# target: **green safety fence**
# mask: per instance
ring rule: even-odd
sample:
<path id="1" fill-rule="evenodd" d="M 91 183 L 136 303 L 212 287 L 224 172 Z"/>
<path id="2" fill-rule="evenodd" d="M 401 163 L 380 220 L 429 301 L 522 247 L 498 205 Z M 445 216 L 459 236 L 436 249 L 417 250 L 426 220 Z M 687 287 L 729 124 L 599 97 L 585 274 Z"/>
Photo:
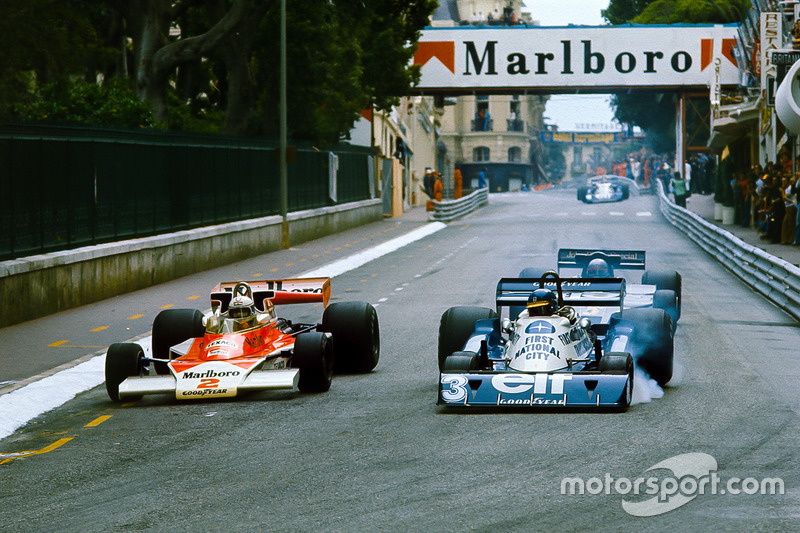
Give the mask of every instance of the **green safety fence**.
<path id="1" fill-rule="evenodd" d="M 280 210 L 279 167 L 275 142 L 236 138 L 159 133 L 30 126 L 0 127 L 0 197 L 4 199 L 0 217 L 0 261 L 37 254 L 278 214 Z M 297 146 L 296 161 L 288 165 L 288 207 L 290 212 L 370 199 L 371 153 L 368 148 L 343 145 L 324 149 L 310 146 Z M 330 181 L 331 167 L 338 164 L 334 186 Z"/>

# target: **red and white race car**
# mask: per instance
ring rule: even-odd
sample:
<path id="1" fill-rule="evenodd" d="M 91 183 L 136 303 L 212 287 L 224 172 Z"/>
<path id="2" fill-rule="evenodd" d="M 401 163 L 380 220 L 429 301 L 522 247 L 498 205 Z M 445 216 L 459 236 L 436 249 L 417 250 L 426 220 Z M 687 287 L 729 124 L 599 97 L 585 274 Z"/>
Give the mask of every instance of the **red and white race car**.
<path id="1" fill-rule="evenodd" d="M 106 356 L 105 376 L 108 395 L 113 401 L 134 400 L 146 394 L 170 393 L 180 400 L 235 396 L 241 392 L 276 389 L 298 389 L 302 392 L 321 392 L 329 390 L 333 372 L 369 372 L 378 364 L 380 346 L 378 317 L 374 307 L 370 303 L 357 301 L 328 304 L 330 293 L 330 277 L 219 283 L 211 292 L 212 312 L 207 316 L 197 309 L 162 310 L 154 320 L 152 334 L 152 357 L 146 357 L 141 346 L 135 343 L 118 343 L 110 346 Z M 277 316 L 274 305 L 322 302 L 325 307 L 320 324 L 300 324 Z"/>

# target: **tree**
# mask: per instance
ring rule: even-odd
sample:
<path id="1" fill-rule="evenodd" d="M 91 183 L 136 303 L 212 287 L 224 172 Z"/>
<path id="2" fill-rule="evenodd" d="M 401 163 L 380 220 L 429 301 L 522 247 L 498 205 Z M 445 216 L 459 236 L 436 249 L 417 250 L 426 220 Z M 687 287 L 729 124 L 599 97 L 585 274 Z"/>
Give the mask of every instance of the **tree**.
<path id="1" fill-rule="evenodd" d="M 603 16 L 612 23 L 619 24 L 627 22 L 639 24 L 710 23 L 736 22 L 742 18 L 747 11 L 748 6 L 746 0 L 611 0 L 608 9 L 603 11 Z M 617 120 L 621 123 L 638 125 L 646 133 L 648 146 L 658 153 L 667 152 L 675 147 L 675 96 L 664 93 L 639 93 L 635 94 L 617 93 L 612 97 L 611 104 Z"/>

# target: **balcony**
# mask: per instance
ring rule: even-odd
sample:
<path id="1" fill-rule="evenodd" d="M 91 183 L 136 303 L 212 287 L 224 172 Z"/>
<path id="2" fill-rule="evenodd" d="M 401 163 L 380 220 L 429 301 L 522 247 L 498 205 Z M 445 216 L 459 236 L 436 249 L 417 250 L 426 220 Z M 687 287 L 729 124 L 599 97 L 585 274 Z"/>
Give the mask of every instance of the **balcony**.
<path id="1" fill-rule="evenodd" d="M 523 120 L 519 119 L 507 119 L 507 131 L 512 132 L 525 132 L 525 124 Z"/>
<path id="2" fill-rule="evenodd" d="M 473 119 L 471 122 L 471 131 L 474 132 L 489 131 L 493 131 L 493 119 Z"/>

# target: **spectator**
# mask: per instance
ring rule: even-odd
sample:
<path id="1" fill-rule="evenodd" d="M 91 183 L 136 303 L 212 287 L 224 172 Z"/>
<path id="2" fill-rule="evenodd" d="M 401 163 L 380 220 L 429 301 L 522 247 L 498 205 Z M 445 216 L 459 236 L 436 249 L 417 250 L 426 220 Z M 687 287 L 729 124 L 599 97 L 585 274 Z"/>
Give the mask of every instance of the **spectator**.
<path id="1" fill-rule="evenodd" d="M 676 171 L 673 176 L 670 182 L 670 186 L 673 190 L 674 200 L 675 204 L 686 209 L 686 182 L 683 178 L 680 173 Z"/>
<path id="2" fill-rule="evenodd" d="M 483 188 L 487 186 L 486 169 L 486 167 L 483 167 L 480 171 L 478 177 L 478 188 Z"/>

